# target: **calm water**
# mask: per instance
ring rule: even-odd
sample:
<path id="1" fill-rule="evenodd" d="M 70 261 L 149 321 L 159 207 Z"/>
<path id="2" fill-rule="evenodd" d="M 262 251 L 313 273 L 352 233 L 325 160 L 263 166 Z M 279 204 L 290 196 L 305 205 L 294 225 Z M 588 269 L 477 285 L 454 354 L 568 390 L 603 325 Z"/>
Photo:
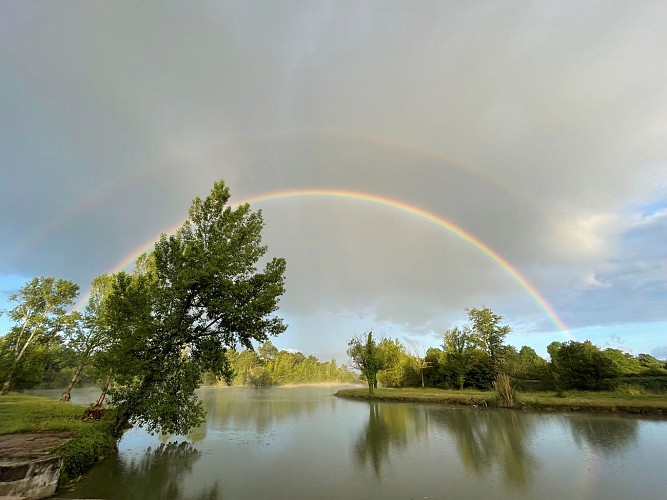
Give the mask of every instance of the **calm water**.
<path id="1" fill-rule="evenodd" d="M 73 490 L 62 493 L 61 497 L 127 499 L 292 499 L 303 498 L 362 499 L 377 498 L 420 499 L 495 498 L 558 499 L 569 498 L 665 498 L 667 494 L 667 421 L 603 415 L 557 414 L 391 403 L 368 403 L 333 398 L 334 387 L 301 387 L 256 390 L 235 388 L 202 388 L 199 393 L 208 411 L 208 422 L 186 437 L 157 437 L 133 428 L 120 440 L 118 453 L 99 464 Z M 95 391 L 74 394 L 76 400 L 87 402 L 96 399 Z"/>

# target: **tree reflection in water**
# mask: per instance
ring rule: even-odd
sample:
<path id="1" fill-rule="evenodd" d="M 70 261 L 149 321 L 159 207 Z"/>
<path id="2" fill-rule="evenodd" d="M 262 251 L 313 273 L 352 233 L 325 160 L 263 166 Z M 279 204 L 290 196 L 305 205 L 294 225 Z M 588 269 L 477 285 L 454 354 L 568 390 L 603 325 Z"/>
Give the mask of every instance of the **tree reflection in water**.
<path id="1" fill-rule="evenodd" d="M 201 388 L 197 396 L 202 402 L 207 413 L 207 420 L 197 428 L 191 430 L 187 437 L 195 442 L 203 440 L 206 436 L 208 429 L 225 429 L 232 427 L 252 428 L 257 435 L 263 435 L 276 424 L 302 414 L 307 415 L 313 414 L 319 406 L 328 402 L 329 394 L 324 397 L 315 390 L 311 392 L 308 387 L 303 387 L 298 391 L 293 392 L 288 388 L 265 388 L 257 389 L 233 387 L 227 388 L 217 387 Z M 335 404 L 337 400 L 333 399 L 331 404 Z"/>
<path id="2" fill-rule="evenodd" d="M 530 482 L 534 468 L 537 464 L 536 460 L 529 451 L 527 446 L 534 427 L 532 419 L 513 410 L 494 409 L 481 411 L 462 409 L 433 413 L 433 423 L 446 429 L 454 441 L 462 463 L 466 471 L 482 476 L 496 469 L 502 474 L 503 481 L 508 485 L 523 490 Z"/>
<path id="3" fill-rule="evenodd" d="M 391 452 L 403 449 L 413 440 L 427 433 L 426 413 L 423 408 L 407 405 L 389 405 L 370 402 L 369 407 L 369 419 L 368 423 L 360 434 L 354 446 L 354 452 L 359 463 L 365 466 L 368 462 L 372 467 L 375 473 L 379 477 L 384 461 L 387 461 Z"/>
<path id="4" fill-rule="evenodd" d="M 127 466 L 125 482 L 132 484 L 132 491 L 128 491 L 128 498 L 175 498 L 182 498 L 181 479 L 192 471 L 192 466 L 201 456 L 201 452 L 193 447 L 190 443 L 185 442 L 177 443 L 161 443 L 156 449 L 148 448 L 138 463 L 133 461 Z"/>
<path id="5" fill-rule="evenodd" d="M 635 443 L 637 439 L 638 421 L 635 417 L 588 415 L 578 414 L 569 416 L 567 420 L 574 440 L 580 448 L 584 442 L 594 449 L 608 456 L 613 455 Z"/>
<path id="6" fill-rule="evenodd" d="M 109 459 L 102 464 L 106 467 L 95 468 L 77 490 L 77 497 L 103 498 L 136 500 L 149 498 L 159 500 L 195 499 L 202 500 L 219 498 L 217 481 L 213 486 L 202 491 L 185 491 L 183 487 L 183 479 L 190 475 L 194 463 L 201 458 L 201 453 L 188 442 L 161 443 L 156 449 L 149 448 L 138 460 L 134 459 L 123 462 Z M 104 483 L 104 490 L 99 489 Z"/>

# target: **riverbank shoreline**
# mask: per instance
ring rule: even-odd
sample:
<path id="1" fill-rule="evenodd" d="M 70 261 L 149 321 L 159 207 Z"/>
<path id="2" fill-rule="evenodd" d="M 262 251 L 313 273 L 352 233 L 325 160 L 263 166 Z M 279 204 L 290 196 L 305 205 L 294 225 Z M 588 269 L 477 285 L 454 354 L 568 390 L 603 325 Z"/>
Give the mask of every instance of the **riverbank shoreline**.
<path id="1" fill-rule="evenodd" d="M 667 397 L 663 395 L 652 395 L 630 396 L 617 393 L 599 392 L 569 392 L 559 396 L 552 392 L 541 392 L 537 393 L 518 393 L 513 409 L 543 411 L 562 411 L 646 415 L 667 417 Z M 458 391 L 439 389 L 376 389 L 374 398 L 369 398 L 368 389 L 344 389 L 336 392 L 334 396 L 347 399 L 371 401 L 387 401 L 409 403 L 426 403 L 471 406 L 478 408 L 499 407 L 496 403 L 496 394 L 492 391 L 480 391 L 468 390 Z"/>
<path id="2" fill-rule="evenodd" d="M 58 487 L 62 488 L 65 484 L 87 472 L 95 463 L 116 450 L 116 441 L 111 432 L 113 422 L 109 418 L 96 421 L 85 421 L 81 419 L 87 407 L 66 402 L 57 401 L 43 397 L 14 393 L 0 396 L 0 462 L 10 464 L 25 458 L 29 462 L 48 457 L 57 457 L 61 459 L 59 470 L 56 475 Z"/>

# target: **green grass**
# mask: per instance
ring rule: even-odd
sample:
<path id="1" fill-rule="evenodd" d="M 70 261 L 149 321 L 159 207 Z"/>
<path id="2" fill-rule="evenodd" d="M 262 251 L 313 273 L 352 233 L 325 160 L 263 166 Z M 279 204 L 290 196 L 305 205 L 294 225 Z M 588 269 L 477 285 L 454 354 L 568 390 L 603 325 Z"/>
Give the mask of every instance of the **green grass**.
<path id="1" fill-rule="evenodd" d="M 47 431 L 78 431 L 91 426 L 89 422 L 82 421 L 81 417 L 86 407 L 36 396 L 32 396 L 15 393 L 11 393 L 0 397 L 0 435 L 16 433 Z"/>
<path id="2" fill-rule="evenodd" d="M 515 407 L 532 409 L 549 410 L 612 412 L 647 414 L 660 414 L 667 415 L 667 396 L 659 394 L 650 394 L 630 395 L 619 392 L 586 392 L 570 391 L 559 395 L 553 392 L 518 393 Z M 492 406 L 496 406 L 496 395 L 495 391 L 455 390 L 407 388 L 403 389 L 377 389 L 375 393 L 375 399 L 391 401 Z M 339 397 L 368 400 L 368 389 L 347 389 L 339 391 L 335 394 Z"/>
<path id="3" fill-rule="evenodd" d="M 430 388 L 403 388 L 399 389 L 385 388 L 379 388 L 375 390 L 375 400 L 382 400 L 408 402 L 425 402 L 455 404 L 483 404 L 490 405 L 495 399 L 495 393 L 491 391 L 484 391 L 468 389 L 459 391 Z M 344 389 L 337 392 L 336 396 L 353 399 L 369 399 L 367 388 Z"/>
<path id="4" fill-rule="evenodd" d="M 69 480 L 84 473 L 101 458 L 115 449 L 116 441 L 112 435 L 113 419 L 111 415 L 94 422 L 80 420 L 87 407 L 64 402 L 56 401 L 41 397 L 12 393 L 0 397 L 0 435 L 19 433 L 51 431 L 71 431 L 75 433 L 73 439 L 54 449 L 54 453 L 64 458 L 59 484 L 63 485 Z"/>
<path id="5" fill-rule="evenodd" d="M 667 414 L 667 396 L 660 394 L 653 394 L 649 393 L 633 395 L 621 392 L 598 392 L 566 391 L 559 395 L 553 392 L 520 393 L 519 402 L 531 408 L 542 409 L 563 409 L 589 411 L 633 413 L 648 414 Z"/>

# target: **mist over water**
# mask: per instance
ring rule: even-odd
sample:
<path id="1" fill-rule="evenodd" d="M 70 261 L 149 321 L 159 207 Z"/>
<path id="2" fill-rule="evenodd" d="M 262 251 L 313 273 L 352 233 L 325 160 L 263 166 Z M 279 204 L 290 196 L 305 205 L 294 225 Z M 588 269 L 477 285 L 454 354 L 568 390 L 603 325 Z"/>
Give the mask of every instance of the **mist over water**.
<path id="1" fill-rule="evenodd" d="M 152 436 L 141 429 L 130 429 L 119 442 L 118 454 L 103 461 L 61 498 L 153 499 L 322 498 L 499 498 L 660 498 L 667 484 L 662 466 L 667 442 L 667 420 L 624 416 L 527 412 L 432 405 L 350 401 L 333 397 L 336 387 L 305 387 L 258 389 L 204 387 L 198 392 L 209 414 L 206 422 L 187 436 Z"/>

